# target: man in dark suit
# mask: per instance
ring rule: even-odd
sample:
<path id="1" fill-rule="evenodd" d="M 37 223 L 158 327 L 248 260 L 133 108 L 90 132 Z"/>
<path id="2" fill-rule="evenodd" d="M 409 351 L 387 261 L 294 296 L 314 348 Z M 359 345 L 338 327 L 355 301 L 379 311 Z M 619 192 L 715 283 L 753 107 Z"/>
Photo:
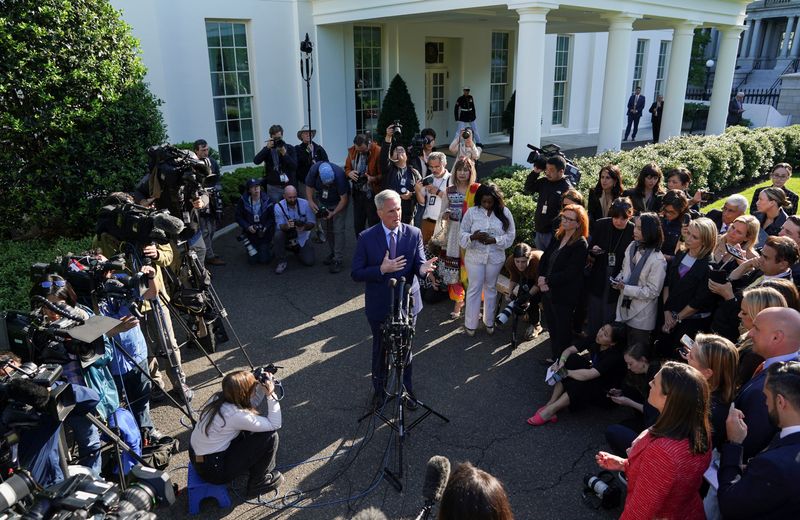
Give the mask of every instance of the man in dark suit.
<path id="1" fill-rule="evenodd" d="M 734 98 L 733 97 L 729 103 L 728 115 L 726 122 L 728 126 L 738 125 L 742 120 L 742 114 L 744 111 L 743 105 L 744 93 L 739 91 Z"/>
<path id="2" fill-rule="evenodd" d="M 660 134 L 660 127 L 664 106 L 663 97 L 662 95 L 658 95 L 656 100 L 649 109 L 651 115 L 653 139 L 653 143 L 658 143 Z"/>
<path id="3" fill-rule="evenodd" d="M 767 447 L 778 429 L 771 423 L 763 392 L 768 368 L 775 363 L 783 361 L 797 361 L 800 342 L 800 311 L 788 308 L 766 308 L 757 315 L 752 329 L 747 333 L 753 342 L 753 351 L 765 359 L 764 363 L 757 368 L 751 380 L 741 388 L 735 400 L 735 408 L 742 412 L 748 433 L 742 444 L 744 460 L 751 458 Z"/>
<path id="4" fill-rule="evenodd" d="M 713 221 L 718 230 L 719 234 L 725 233 L 732 222 L 737 218 L 746 213 L 748 205 L 746 198 L 739 194 L 728 196 L 721 210 L 715 209 L 709 211 L 705 216 Z"/>
<path id="5" fill-rule="evenodd" d="M 797 492 L 797 484 L 800 480 L 800 362 L 775 363 L 768 368 L 763 392 L 766 402 L 770 419 L 781 432 L 765 450 L 747 462 L 743 457 L 742 444 L 748 436 L 748 429 L 740 410 L 732 409 L 726 422 L 728 443 L 722 446 L 718 479 L 719 483 L 718 502 L 723 517 L 727 519 L 747 519 L 751 518 L 772 519 L 800 518 L 800 496 Z M 742 463 L 747 463 L 746 470 L 742 470 Z"/>
<path id="6" fill-rule="evenodd" d="M 351 277 L 358 282 L 366 282 L 365 301 L 365 311 L 373 335 L 372 362 L 372 381 L 376 397 L 381 400 L 386 380 L 385 347 L 382 343 L 380 327 L 389 313 L 392 301 L 392 290 L 389 285 L 389 279 L 404 277 L 411 285 L 412 316 L 416 316 L 423 308 L 417 276 L 426 276 L 432 271 L 436 256 L 426 261 L 420 229 L 401 223 L 402 214 L 400 196 L 394 190 L 384 190 L 374 197 L 380 223 L 367 229 L 360 234 L 352 262 Z M 410 356 L 403 383 L 407 392 L 412 393 Z"/>
<path id="7" fill-rule="evenodd" d="M 628 140 L 628 136 L 631 135 L 632 140 L 635 140 L 638 129 L 639 121 L 645 106 L 646 101 L 645 96 L 641 95 L 641 87 L 636 87 L 635 92 L 630 97 L 627 104 L 627 123 L 624 140 Z M 631 127 L 633 127 L 632 135 L 631 133 Z"/>

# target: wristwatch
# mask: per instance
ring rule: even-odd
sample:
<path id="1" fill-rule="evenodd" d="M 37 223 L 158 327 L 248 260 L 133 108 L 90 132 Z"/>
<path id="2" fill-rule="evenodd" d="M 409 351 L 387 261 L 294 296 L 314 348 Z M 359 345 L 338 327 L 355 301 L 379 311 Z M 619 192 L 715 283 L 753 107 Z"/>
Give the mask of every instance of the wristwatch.
<path id="1" fill-rule="evenodd" d="M 679 317 L 679 313 L 672 311 L 671 313 L 673 318 L 676 322 L 677 323 L 681 323 L 681 319 Z"/>

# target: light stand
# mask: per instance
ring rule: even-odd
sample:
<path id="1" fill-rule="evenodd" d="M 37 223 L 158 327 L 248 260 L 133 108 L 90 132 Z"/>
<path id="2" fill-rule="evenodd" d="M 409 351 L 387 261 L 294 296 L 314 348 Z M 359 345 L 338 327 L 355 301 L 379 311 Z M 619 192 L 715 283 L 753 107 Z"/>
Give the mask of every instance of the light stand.
<path id="1" fill-rule="evenodd" d="M 304 40 L 300 42 L 300 49 L 301 53 L 300 64 L 300 68 L 301 78 L 306 82 L 308 124 L 309 136 L 310 139 L 312 126 L 311 119 L 311 107 L 310 84 L 313 73 L 313 44 L 310 40 L 308 33 L 306 33 Z"/>
<path id="2" fill-rule="evenodd" d="M 385 401 L 384 406 L 378 406 L 360 418 L 358 422 L 374 414 L 398 434 L 398 470 L 395 474 L 386 465 L 383 470 L 384 476 L 398 491 L 402 491 L 403 465 L 403 446 L 407 433 L 432 414 L 449 423 L 449 419 L 419 400 L 408 392 L 403 382 L 406 367 L 410 361 L 414 328 L 410 298 L 411 282 L 406 283 L 405 277 L 400 277 L 399 282 L 395 279 L 389 280 L 392 296 L 389 315 L 381 326 L 383 348 L 388 369 L 394 368 L 395 390 Z M 406 426 L 404 408 L 407 403 L 413 403 L 426 411 Z M 383 413 L 384 408 L 391 409 L 390 402 L 396 406 L 396 415 L 392 418 Z"/>

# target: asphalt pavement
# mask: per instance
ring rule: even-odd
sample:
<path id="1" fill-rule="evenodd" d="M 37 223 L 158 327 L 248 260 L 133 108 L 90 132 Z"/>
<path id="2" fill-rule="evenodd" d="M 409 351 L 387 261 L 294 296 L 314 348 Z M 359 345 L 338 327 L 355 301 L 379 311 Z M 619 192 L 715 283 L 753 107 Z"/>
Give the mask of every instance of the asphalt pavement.
<path id="1" fill-rule="evenodd" d="M 548 356 L 547 334 L 510 349 L 510 331 L 498 328 L 492 337 L 481 328 L 473 338 L 464 335 L 461 323 L 450 320 L 451 302 L 426 305 L 418 319 L 414 341 L 414 388 L 417 398 L 449 419 L 447 423 L 432 414 L 408 432 L 403 449 L 402 492 L 381 477 L 385 467 L 398 474 L 397 432 L 373 416 L 357 421 L 371 409 L 370 365 L 371 337 L 364 311 L 363 285 L 351 280 L 348 269 L 355 241 L 349 219 L 344 272 L 331 275 L 321 261 L 327 253 L 326 244 L 316 244 L 317 266 L 303 267 L 290 254 L 288 270 L 277 276 L 272 266 L 248 266 L 244 249 L 235 239 L 236 231 L 217 238 L 213 249 L 226 260 L 227 266 L 211 267 L 214 285 L 226 307 L 233 327 L 255 365 L 273 363 L 282 367 L 277 375 L 285 387 L 278 465 L 286 478 L 279 497 L 266 505 L 245 502 L 232 491 L 233 508 L 220 509 L 213 500 L 204 502 L 199 518 L 278 518 L 311 519 L 347 518 L 370 505 L 380 508 L 390 519 L 415 518 L 423 504 L 422 489 L 427 460 L 434 455 L 447 456 L 453 465 L 466 460 L 502 480 L 517 519 L 573 519 L 616 518 L 621 510 L 598 511 L 582 500 L 584 475 L 598 472 L 593 455 L 605 447 L 604 428 L 627 417 L 625 411 L 583 410 L 578 413 L 561 412 L 558 423 L 532 428 L 525 419 L 548 400 L 551 388 L 544 383 L 545 368 L 536 361 Z M 186 473 L 189 430 L 181 424 L 181 415 L 174 407 L 161 403 L 154 405 L 153 414 L 157 428 L 180 439 L 181 452 L 173 458 L 168 471 L 182 491 L 175 506 L 159 509 L 159 518 L 187 518 Z M 196 388 L 195 406 L 199 408 L 221 385 L 215 369 L 197 350 L 184 349 L 183 356 L 190 384 Z M 223 372 L 249 367 L 233 339 L 211 356 Z M 421 411 L 409 412 L 406 425 L 421 415 Z M 233 490 L 245 487 L 244 476 L 233 483 Z"/>

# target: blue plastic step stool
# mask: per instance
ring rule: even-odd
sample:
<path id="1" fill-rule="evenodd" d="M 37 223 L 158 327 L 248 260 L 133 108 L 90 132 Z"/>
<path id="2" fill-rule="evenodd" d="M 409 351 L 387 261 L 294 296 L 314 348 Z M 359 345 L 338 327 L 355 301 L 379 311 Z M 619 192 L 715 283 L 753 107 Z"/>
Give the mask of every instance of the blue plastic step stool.
<path id="1" fill-rule="evenodd" d="M 201 478 L 196 472 L 192 463 L 190 462 L 188 468 L 188 489 L 189 511 L 189 515 L 195 515 L 199 513 L 201 501 L 206 498 L 214 498 L 217 502 L 220 508 L 226 508 L 231 507 L 231 502 L 226 485 L 216 485 L 205 482 Z"/>

